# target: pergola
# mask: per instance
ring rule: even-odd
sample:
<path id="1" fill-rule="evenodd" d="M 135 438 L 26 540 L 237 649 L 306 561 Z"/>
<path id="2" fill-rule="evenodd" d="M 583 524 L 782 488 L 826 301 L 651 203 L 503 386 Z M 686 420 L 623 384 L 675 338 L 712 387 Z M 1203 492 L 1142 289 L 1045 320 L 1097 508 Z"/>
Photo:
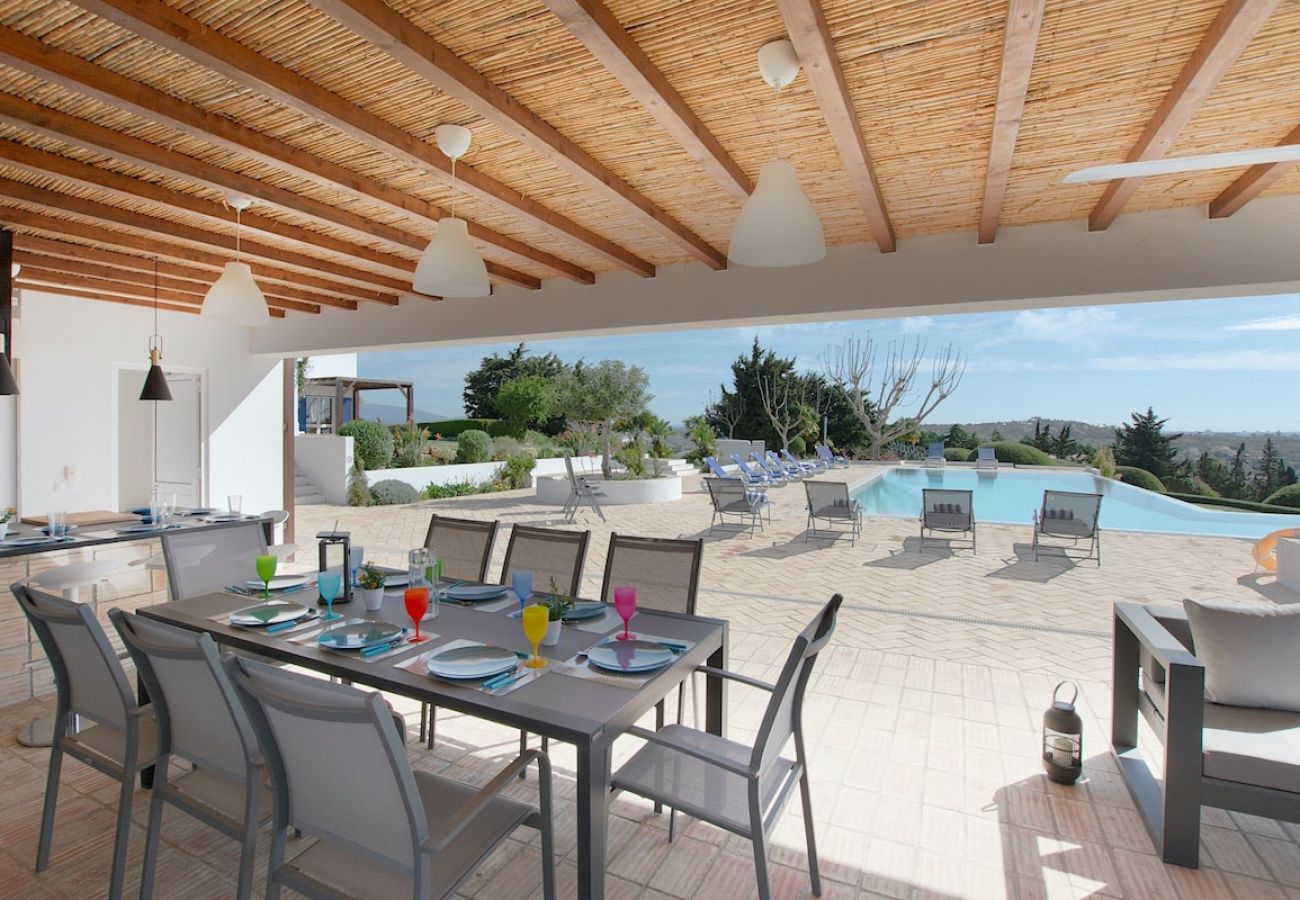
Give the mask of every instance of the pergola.
<path id="1" fill-rule="evenodd" d="M 412 382 L 406 381 L 366 378 L 329 377 L 306 379 L 303 396 L 329 396 L 334 398 L 335 419 L 341 418 L 344 396 L 351 399 L 351 415 L 353 419 L 362 419 L 360 396 L 361 392 L 369 390 L 396 390 L 402 393 L 405 402 L 407 422 L 412 421 L 414 416 L 414 387 Z M 336 421 L 335 427 L 342 422 Z"/>

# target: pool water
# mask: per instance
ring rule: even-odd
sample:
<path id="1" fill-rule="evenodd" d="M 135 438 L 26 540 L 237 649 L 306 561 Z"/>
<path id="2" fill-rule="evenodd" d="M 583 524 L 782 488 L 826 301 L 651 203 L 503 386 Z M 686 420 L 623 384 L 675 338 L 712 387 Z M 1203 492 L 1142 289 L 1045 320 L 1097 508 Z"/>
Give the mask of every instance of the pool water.
<path id="1" fill-rule="evenodd" d="M 1278 529 L 1300 527 L 1300 515 L 1279 515 L 1235 511 L 1195 505 L 1084 472 L 1018 469 L 978 470 L 967 468 L 944 468 L 896 467 L 888 469 L 854 492 L 866 514 L 919 518 L 923 488 L 972 490 L 976 521 L 1030 525 L 1034 512 L 1040 508 L 1044 489 L 1103 494 L 1099 522 L 1103 529 L 1252 538 L 1258 538 Z"/>

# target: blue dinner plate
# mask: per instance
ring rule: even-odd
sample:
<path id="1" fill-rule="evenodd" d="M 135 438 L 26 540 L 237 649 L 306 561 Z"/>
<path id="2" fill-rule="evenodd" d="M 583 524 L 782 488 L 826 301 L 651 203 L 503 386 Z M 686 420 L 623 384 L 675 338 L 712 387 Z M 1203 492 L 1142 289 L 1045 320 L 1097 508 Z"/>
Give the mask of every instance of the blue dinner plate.
<path id="1" fill-rule="evenodd" d="M 576 601 L 573 607 L 568 610 L 564 617 L 564 621 L 583 621 L 601 616 L 609 608 L 606 604 L 596 601 Z"/>
<path id="2" fill-rule="evenodd" d="M 401 626 L 383 622 L 371 622 L 367 621 L 343 625 L 328 629 L 319 636 L 318 644 L 325 648 L 337 650 L 359 650 L 396 640 L 406 634 L 406 629 Z"/>
<path id="3" fill-rule="evenodd" d="M 255 605 L 232 612 L 229 624 L 247 627 L 261 627 L 295 621 L 307 615 L 311 611 L 301 604 L 281 601 L 273 601 Z"/>
<path id="4" fill-rule="evenodd" d="M 497 599 L 505 595 L 509 589 L 505 586 L 497 585 L 458 584 L 448 588 L 447 595 L 450 599 L 462 602 L 483 602 Z"/>
<path id="5" fill-rule="evenodd" d="M 654 671 L 670 665 L 677 656 L 672 650 L 660 643 L 635 639 L 622 641 L 611 638 L 601 642 L 588 652 L 588 661 L 592 666 L 609 671 L 629 673 Z"/>

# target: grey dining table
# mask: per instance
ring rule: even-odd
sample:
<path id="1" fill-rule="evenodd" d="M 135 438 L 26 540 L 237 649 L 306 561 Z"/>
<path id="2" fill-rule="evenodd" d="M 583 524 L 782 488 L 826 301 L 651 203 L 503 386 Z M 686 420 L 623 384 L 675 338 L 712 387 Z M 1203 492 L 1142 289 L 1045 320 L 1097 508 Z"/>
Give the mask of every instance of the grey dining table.
<path id="1" fill-rule="evenodd" d="M 493 695 L 413 672 L 398 665 L 460 638 L 513 649 L 529 650 L 519 622 L 505 611 L 491 612 L 443 602 L 438 617 L 421 622 L 421 629 L 437 637 L 371 661 L 319 649 L 313 641 L 294 643 L 292 634 L 283 637 L 230 626 L 220 614 L 251 605 L 250 597 L 219 593 L 139 609 L 140 615 L 188 629 L 208 632 L 221 645 L 258 654 L 367 687 L 415 699 L 574 745 L 577 752 L 577 810 L 578 892 L 583 900 L 604 898 L 612 743 L 701 665 L 725 669 L 729 626 L 725 620 L 640 609 L 632 621 L 634 631 L 694 644 L 638 689 L 567 676 L 552 664 L 542 676 L 505 695 Z M 601 639 L 602 635 L 565 625 L 557 646 L 540 648 L 543 656 L 554 663 L 569 659 Z M 726 722 L 726 681 L 706 674 L 706 730 L 724 735 Z M 388 593 L 381 611 L 365 612 L 358 601 L 335 609 L 349 619 L 367 618 L 410 625 L 400 593 Z M 605 634 L 621 630 L 621 622 Z"/>
<path id="2" fill-rule="evenodd" d="M 257 515 L 248 515 L 233 521 L 211 521 L 204 516 L 181 514 L 175 517 L 167 530 L 136 532 L 125 532 L 120 529 L 133 523 L 127 521 L 98 525 L 73 527 L 65 539 L 26 543 L 13 543 L 14 539 L 38 538 L 43 534 L 37 527 L 25 524 L 11 527 L 5 538 L 0 540 L 0 561 L 50 552 L 71 551 L 122 543 L 156 541 L 164 534 L 182 530 L 187 531 L 214 530 L 255 522 L 262 525 L 269 544 L 274 541 L 274 526 L 271 519 Z"/>

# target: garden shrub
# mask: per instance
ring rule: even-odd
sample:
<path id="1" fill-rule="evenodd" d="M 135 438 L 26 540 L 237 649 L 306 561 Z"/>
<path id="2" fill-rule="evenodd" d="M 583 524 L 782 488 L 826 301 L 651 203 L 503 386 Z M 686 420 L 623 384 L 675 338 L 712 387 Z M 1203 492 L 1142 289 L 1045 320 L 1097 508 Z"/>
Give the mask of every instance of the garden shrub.
<path id="1" fill-rule="evenodd" d="M 354 462 L 349 472 L 347 483 L 347 501 L 350 506 L 368 506 L 371 502 L 371 495 L 359 456 L 354 456 Z"/>
<path id="2" fill-rule="evenodd" d="M 393 463 L 395 467 L 417 467 L 425 464 L 425 448 L 429 435 L 428 431 L 412 423 L 405 426 L 396 426 L 392 430 L 394 444 Z"/>
<path id="3" fill-rule="evenodd" d="M 1294 484 L 1282 487 L 1267 497 L 1265 501 L 1266 504 L 1296 508 L 1300 508 L 1300 484 Z"/>
<path id="4" fill-rule="evenodd" d="M 485 430 L 488 435 L 493 438 L 506 437 L 516 437 L 519 432 L 515 426 L 504 420 L 492 420 L 487 425 Z"/>
<path id="5" fill-rule="evenodd" d="M 1177 473 L 1167 476 L 1162 480 L 1167 492 L 1206 497 L 1215 497 L 1220 496 L 1216 490 L 1195 474 Z"/>
<path id="6" fill-rule="evenodd" d="M 523 446 L 519 440 L 510 436 L 502 436 L 493 439 L 492 459 L 503 461 L 516 456 L 520 456 L 525 454 Z"/>
<path id="7" fill-rule="evenodd" d="M 529 487 L 531 483 L 531 473 L 535 466 L 535 462 L 532 457 L 525 455 L 516 455 L 507 459 L 498 475 L 498 479 L 505 483 L 509 489 L 521 489 Z"/>
<path id="8" fill-rule="evenodd" d="M 428 484 L 421 493 L 425 499 L 443 499 L 485 493 L 490 490 L 490 485 L 474 485 L 467 480 L 448 484 Z"/>
<path id="9" fill-rule="evenodd" d="M 376 506 L 406 504 L 417 502 L 420 498 L 420 492 L 410 484 L 396 479 L 384 479 L 370 486 L 371 504 Z"/>
<path id="10" fill-rule="evenodd" d="M 453 419 L 418 423 L 421 428 L 428 430 L 430 434 L 439 434 L 442 439 L 449 440 L 455 439 L 463 432 L 469 430 L 486 430 L 497 420 L 489 419 Z"/>
<path id="11" fill-rule="evenodd" d="M 601 444 L 597 435 L 590 431 L 579 429 L 570 429 L 558 435 L 553 441 L 556 446 L 571 451 L 574 456 L 592 455 L 600 452 Z"/>
<path id="12" fill-rule="evenodd" d="M 796 435 L 790 439 L 788 448 L 791 453 L 796 456 L 800 456 L 806 453 L 807 447 L 806 443 L 801 436 Z"/>
<path id="13" fill-rule="evenodd" d="M 359 420 L 352 420 L 340 426 L 337 433 L 342 436 L 352 436 L 354 440 L 354 454 L 366 470 L 374 470 L 386 468 L 393 458 L 394 448 L 393 436 L 388 427 L 377 421 Z"/>
<path id="14" fill-rule="evenodd" d="M 493 440 L 487 432 L 480 430 L 469 430 L 460 433 L 457 439 L 457 445 L 456 462 L 461 463 L 476 463 L 490 461 L 492 457 L 493 447 Z"/>
<path id="15" fill-rule="evenodd" d="M 968 449 L 957 447 L 948 447 L 943 450 L 944 460 L 958 462 L 966 462 L 971 461 L 974 451 Z"/>
<path id="16" fill-rule="evenodd" d="M 1222 507 L 1246 511 L 1286 515 L 1295 515 L 1295 509 L 1287 506 L 1235 499 L 1224 497 L 1205 497 L 1198 495 L 1169 492 L 1167 496 L 1197 505 L 1215 507 Z"/>
<path id="17" fill-rule="evenodd" d="M 1046 453 L 1032 446 L 1015 441 L 996 441 L 991 444 L 995 452 L 996 459 L 1000 462 L 1026 466 L 1033 465 L 1048 465 L 1052 463 L 1052 458 Z"/>
<path id="18" fill-rule="evenodd" d="M 1103 446 L 1097 450 L 1092 462 L 1093 467 L 1097 469 L 1100 475 L 1107 478 L 1114 478 L 1116 474 L 1116 463 L 1113 450 L 1110 446 Z"/>
<path id="19" fill-rule="evenodd" d="M 646 474 L 645 462 L 642 449 L 638 444 L 633 443 L 618 450 L 613 454 L 613 458 L 624 466 L 626 470 L 626 478 L 644 478 Z"/>
<path id="20" fill-rule="evenodd" d="M 1163 482 L 1154 474 L 1144 469 L 1128 466 L 1117 466 L 1116 471 L 1121 482 L 1151 491 L 1161 493 L 1166 493 L 1166 488 Z"/>

